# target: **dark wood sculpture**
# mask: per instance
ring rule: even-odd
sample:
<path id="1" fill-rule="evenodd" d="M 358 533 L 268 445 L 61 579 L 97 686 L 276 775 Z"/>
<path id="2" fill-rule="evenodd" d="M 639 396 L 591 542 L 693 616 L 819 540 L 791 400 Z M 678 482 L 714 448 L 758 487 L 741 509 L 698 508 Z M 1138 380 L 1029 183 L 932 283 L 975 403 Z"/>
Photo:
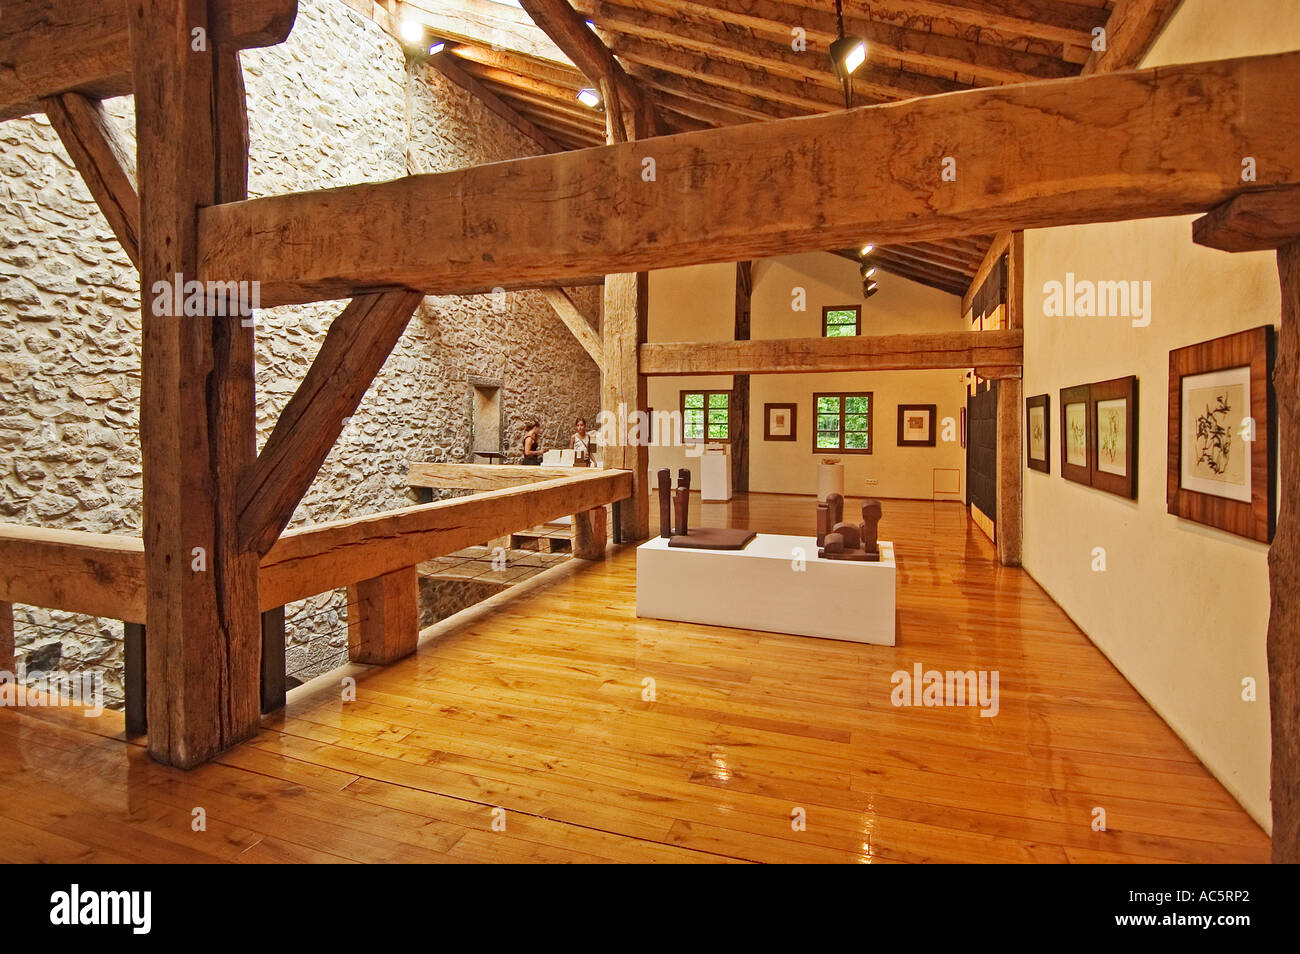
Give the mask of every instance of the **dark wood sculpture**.
<path id="1" fill-rule="evenodd" d="M 862 522 L 856 525 L 843 521 L 843 496 L 831 493 L 824 504 L 819 502 L 817 509 L 817 529 L 818 557 L 825 559 L 878 562 L 880 558 L 879 546 L 877 538 L 878 524 L 882 514 L 881 502 L 874 499 L 865 500 L 862 505 Z"/>
<path id="2" fill-rule="evenodd" d="M 659 506 L 660 518 L 660 536 L 664 538 L 670 538 L 673 532 L 672 519 L 672 511 L 673 503 L 671 487 L 671 471 L 667 468 L 662 468 L 657 473 Z"/>
<path id="3" fill-rule="evenodd" d="M 674 511 L 674 527 L 676 535 L 685 536 L 689 535 L 689 509 L 690 473 L 689 469 L 683 468 L 678 471 L 678 485 L 673 497 Z"/>
<path id="4" fill-rule="evenodd" d="M 689 492 L 691 478 L 689 469 L 681 468 L 678 474 L 678 486 L 673 495 L 674 523 L 675 531 L 669 540 L 669 547 L 710 550 L 742 550 L 756 535 L 755 531 L 726 528 L 707 528 L 689 529 L 688 518 L 690 497 Z M 664 485 L 668 471 L 660 471 L 661 488 Z"/>

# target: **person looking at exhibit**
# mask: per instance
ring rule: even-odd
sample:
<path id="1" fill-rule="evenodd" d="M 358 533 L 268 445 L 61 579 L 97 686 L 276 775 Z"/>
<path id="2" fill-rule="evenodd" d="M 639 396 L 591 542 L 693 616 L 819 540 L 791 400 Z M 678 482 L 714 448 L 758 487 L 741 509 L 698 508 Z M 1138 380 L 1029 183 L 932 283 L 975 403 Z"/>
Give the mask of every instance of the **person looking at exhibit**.
<path id="1" fill-rule="evenodd" d="M 526 424 L 523 440 L 523 456 L 522 463 L 528 465 L 540 465 L 543 457 L 542 453 L 539 422 L 534 421 Z"/>
<path id="2" fill-rule="evenodd" d="M 579 417 L 575 423 L 576 430 L 571 439 L 571 447 L 574 452 L 575 463 L 588 464 L 592 462 L 595 445 L 594 436 L 587 432 L 587 423 L 585 417 Z"/>

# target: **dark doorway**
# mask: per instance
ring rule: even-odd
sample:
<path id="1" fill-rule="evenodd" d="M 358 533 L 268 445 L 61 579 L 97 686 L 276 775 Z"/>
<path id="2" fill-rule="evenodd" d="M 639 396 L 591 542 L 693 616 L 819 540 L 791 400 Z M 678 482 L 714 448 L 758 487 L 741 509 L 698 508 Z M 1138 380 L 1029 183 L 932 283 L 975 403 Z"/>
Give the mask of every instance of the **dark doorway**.
<path id="1" fill-rule="evenodd" d="M 981 383 L 977 393 L 967 398 L 968 440 L 966 461 L 968 497 L 970 504 L 976 507 L 992 522 L 996 523 L 997 479 L 997 381 Z"/>

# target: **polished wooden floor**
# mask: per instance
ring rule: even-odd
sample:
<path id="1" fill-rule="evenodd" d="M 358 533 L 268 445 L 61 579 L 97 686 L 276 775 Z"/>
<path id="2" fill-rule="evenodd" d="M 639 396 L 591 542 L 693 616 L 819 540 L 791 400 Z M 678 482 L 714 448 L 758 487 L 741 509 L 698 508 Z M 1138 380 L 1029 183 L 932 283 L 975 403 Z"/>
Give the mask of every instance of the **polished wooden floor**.
<path id="1" fill-rule="evenodd" d="M 0 710 L 0 858 L 11 861 L 343 861 L 968 862 L 1263 862 L 1269 857 L 1266 837 L 1109 663 L 1023 572 L 996 567 L 992 547 L 957 504 L 887 502 L 880 532 L 899 552 L 899 645 L 886 647 L 639 620 L 634 616 L 635 552 L 627 547 L 602 565 L 572 561 L 457 618 L 415 656 L 385 669 L 356 669 L 356 701 L 343 702 L 338 673 L 298 690 L 284 714 L 266 720 L 262 734 L 212 764 L 188 773 L 151 764 L 139 746 L 122 742 L 120 716 L 91 720 L 60 710 Z M 919 663 L 926 669 L 998 669 L 1000 714 L 982 719 L 975 708 L 896 708 L 890 703 L 891 673 Z M 758 496 L 704 508 L 703 520 L 777 532 L 808 533 L 813 505 L 808 499 Z M 1093 830 L 1096 808 L 1105 810 L 1106 831 Z M 655 702 L 642 699 L 646 679 L 654 680 Z M 191 830 L 201 807 L 207 831 Z M 801 808 L 806 828 L 791 824 Z"/>

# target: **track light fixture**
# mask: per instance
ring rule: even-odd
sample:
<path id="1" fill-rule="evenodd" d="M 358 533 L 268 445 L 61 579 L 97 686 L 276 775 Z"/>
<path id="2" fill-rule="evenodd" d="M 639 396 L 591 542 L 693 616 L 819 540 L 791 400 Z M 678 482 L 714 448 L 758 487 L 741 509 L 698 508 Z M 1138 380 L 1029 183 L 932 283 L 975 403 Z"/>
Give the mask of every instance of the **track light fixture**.
<path id="1" fill-rule="evenodd" d="M 866 40 L 858 36 L 846 36 L 843 23 L 842 0 L 836 0 L 837 39 L 830 44 L 830 54 L 833 67 L 843 86 L 846 109 L 851 107 L 851 76 L 865 61 L 867 54 Z"/>
<path id="2" fill-rule="evenodd" d="M 596 89 L 590 88 L 584 88 L 579 91 L 576 98 L 584 105 L 590 108 L 597 108 L 601 102 L 600 94 Z"/>
<path id="3" fill-rule="evenodd" d="M 863 246 L 860 251 L 859 256 L 864 257 L 870 255 L 874 251 L 875 245 L 870 243 Z"/>

